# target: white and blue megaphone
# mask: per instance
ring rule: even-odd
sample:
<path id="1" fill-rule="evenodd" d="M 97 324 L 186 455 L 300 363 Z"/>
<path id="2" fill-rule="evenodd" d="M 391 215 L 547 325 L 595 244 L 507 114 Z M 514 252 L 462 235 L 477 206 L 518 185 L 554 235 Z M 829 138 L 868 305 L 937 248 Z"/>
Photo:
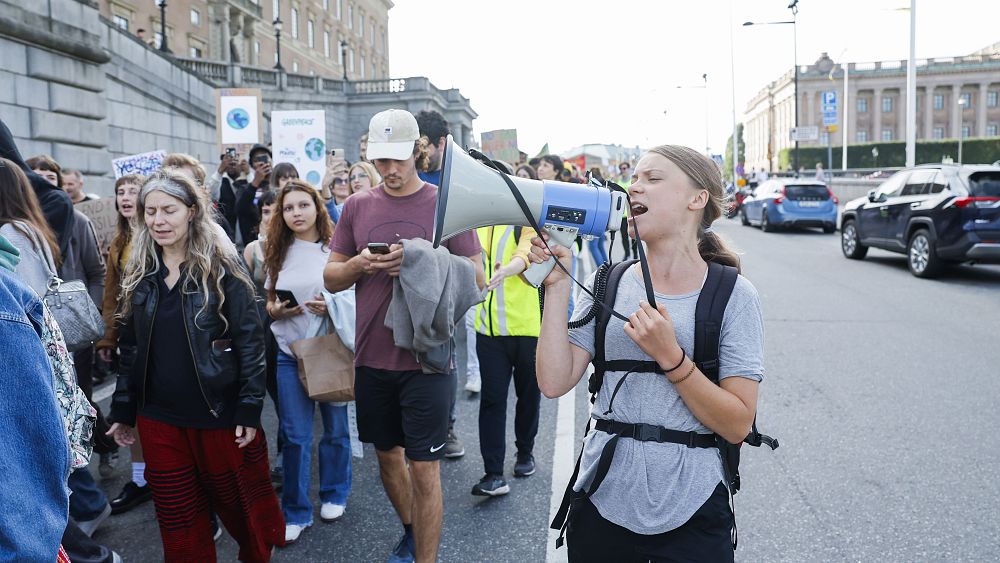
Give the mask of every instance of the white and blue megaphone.
<path id="1" fill-rule="evenodd" d="M 480 227 L 499 225 L 531 227 L 527 214 L 533 218 L 536 224 L 550 235 L 550 242 L 569 247 L 578 236 L 593 237 L 620 229 L 627 203 L 626 194 L 584 184 L 533 180 L 504 174 L 477 161 L 456 145 L 449 134 L 446 144 L 436 205 L 433 238 L 434 246 L 460 233 Z M 537 288 L 556 265 L 554 257 L 544 263 L 532 265 L 524 273 L 525 279 Z M 520 196 L 515 195 L 513 187 Z"/>

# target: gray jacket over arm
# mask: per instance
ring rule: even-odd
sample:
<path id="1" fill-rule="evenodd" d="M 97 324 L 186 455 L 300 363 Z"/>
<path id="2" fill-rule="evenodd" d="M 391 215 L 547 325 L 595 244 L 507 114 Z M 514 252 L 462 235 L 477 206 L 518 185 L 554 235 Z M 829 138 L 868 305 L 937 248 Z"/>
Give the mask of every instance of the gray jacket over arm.
<path id="1" fill-rule="evenodd" d="M 483 292 L 477 286 L 474 267 L 468 258 L 452 255 L 445 247 L 433 248 L 429 241 L 423 239 L 401 240 L 404 249 L 400 275 L 393 280 L 393 294 L 384 323 L 393 333 L 395 346 L 414 351 L 425 372 L 440 373 L 447 371 L 447 363 L 450 359 L 450 342 L 456 325 L 464 316 L 468 309 L 484 300 Z"/>

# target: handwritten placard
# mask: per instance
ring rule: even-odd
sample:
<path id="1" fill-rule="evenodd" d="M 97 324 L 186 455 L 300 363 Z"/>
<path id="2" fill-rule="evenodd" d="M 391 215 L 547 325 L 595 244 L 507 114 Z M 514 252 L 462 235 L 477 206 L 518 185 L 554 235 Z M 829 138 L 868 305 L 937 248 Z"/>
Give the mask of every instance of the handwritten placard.
<path id="1" fill-rule="evenodd" d="M 513 129 L 499 130 L 483 132 L 481 136 L 483 153 L 492 159 L 504 161 L 510 163 L 516 163 L 519 159 L 519 151 L 517 143 L 517 132 L 514 128 Z"/>
<path id="2" fill-rule="evenodd" d="M 118 213 L 115 207 L 115 196 L 85 201 L 75 205 L 74 209 L 80 211 L 90 219 L 95 231 L 101 251 L 106 254 L 117 228 L 118 218 Z"/>
<path id="3" fill-rule="evenodd" d="M 133 155 L 112 160 L 113 169 L 116 179 L 129 174 L 138 174 L 146 176 L 160 168 L 167 152 L 161 150 Z"/>

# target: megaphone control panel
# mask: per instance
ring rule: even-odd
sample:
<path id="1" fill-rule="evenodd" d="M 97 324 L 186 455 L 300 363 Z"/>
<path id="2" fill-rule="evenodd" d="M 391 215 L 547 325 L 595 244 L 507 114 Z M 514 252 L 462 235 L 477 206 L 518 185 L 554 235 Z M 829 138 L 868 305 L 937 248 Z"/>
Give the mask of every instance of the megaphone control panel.
<path id="1" fill-rule="evenodd" d="M 610 217 L 614 206 L 614 199 L 610 190 L 587 185 L 552 181 L 543 181 L 543 206 L 542 223 L 546 226 L 557 224 L 573 227 L 579 230 L 578 234 L 586 236 L 599 236 L 608 230 Z"/>
<path id="2" fill-rule="evenodd" d="M 583 224 L 586 216 L 586 210 L 573 209 L 554 206 L 550 206 L 546 217 L 545 218 L 546 221 L 555 221 L 565 223 Z"/>

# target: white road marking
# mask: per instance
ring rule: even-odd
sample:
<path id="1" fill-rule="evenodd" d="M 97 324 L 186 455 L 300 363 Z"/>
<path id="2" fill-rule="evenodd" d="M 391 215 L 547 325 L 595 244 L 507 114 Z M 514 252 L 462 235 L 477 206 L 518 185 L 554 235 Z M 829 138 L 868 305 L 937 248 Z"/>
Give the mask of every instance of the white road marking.
<path id="1" fill-rule="evenodd" d="M 566 486 L 573 473 L 577 452 L 577 443 L 575 437 L 575 397 L 578 390 L 574 389 L 558 399 L 554 453 L 553 451 L 549 523 L 553 519 L 560 506 Z M 546 550 L 546 563 L 561 563 L 567 561 L 567 551 L 565 545 L 557 551 L 555 543 L 560 531 L 549 529 Z M 589 368 L 582 380 L 587 381 L 590 372 Z"/>
<path id="2" fill-rule="evenodd" d="M 116 386 L 114 377 L 111 377 L 110 380 L 93 391 L 93 399 L 94 403 L 99 403 L 110 397 L 113 393 Z"/>

